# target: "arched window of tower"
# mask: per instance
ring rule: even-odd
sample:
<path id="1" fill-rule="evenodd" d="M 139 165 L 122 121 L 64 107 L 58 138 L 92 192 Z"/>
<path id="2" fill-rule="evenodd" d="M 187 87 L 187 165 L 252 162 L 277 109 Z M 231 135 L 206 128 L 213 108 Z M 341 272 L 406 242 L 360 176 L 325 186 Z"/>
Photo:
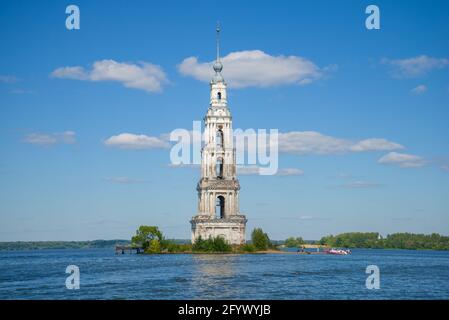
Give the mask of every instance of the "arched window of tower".
<path id="1" fill-rule="evenodd" d="M 218 92 L 217 95 L 218 100 L 220 101 L 221 99 L 221 92 Z"/>
<path id="2" fill-rule="evenodd" d="M 216 146 L 220 148 L 224 147 L 223 146 L 223 132 L 221 128 L 218 131 L 217 129 L 216 138 Z"/>
<path id="3" fill-rule="evenodd" d="M 223 160 L 222 158 L 218 158 L 216 164 L 216 177 L 220 179 L 224 178 L 223 177 Z"/>
<path id="4" fill-rule="evenodd" d="M 219 196 L 217 197 L 216 206 L 216 217 L 221 219 L 225 218 L 225 199 L 223 196 Z"/>

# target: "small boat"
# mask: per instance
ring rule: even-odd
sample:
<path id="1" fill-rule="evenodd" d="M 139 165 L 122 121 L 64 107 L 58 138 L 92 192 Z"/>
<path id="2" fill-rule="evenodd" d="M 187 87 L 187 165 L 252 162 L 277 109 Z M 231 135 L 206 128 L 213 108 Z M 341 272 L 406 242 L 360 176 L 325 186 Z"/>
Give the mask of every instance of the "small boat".
<path id="1" fill-rule="evenodd" d="M 351 254 L 351 251 L 350 250 L 336 249 L 331 249 L 324 252 L 328 253 L 326 254 L 341 255 L 347 255 Z"/>

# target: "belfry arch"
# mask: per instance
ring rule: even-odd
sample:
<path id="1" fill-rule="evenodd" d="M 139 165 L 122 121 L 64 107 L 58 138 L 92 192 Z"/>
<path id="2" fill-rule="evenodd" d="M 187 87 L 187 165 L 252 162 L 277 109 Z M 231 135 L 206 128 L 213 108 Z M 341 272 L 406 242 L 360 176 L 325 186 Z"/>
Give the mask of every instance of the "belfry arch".
<path id="1" fill-rule="evenodd" d="M 219 179 L 223 179 L 224 174 L 223 169 L 224 171 L 224 165 L 223 160 L 220 156 L 217 160 L 216 165 L 216 177 Z"/>
<path id="2" fill-rule="evenodd" d="M 218 148 L 222 148 L 224 147 L 223 143 L 224 137 L 223 131 L 220 127 L 217 131 L 216 136 L 216 145 Z"/>
<path id="3" fill-rule="evenodd" d="M 221 196 L 221 195 L 217 197 L 216 202 L 216 217 L 220 219 L 224 219 L 225 217 L 225 200 L 224 196 Z"/>

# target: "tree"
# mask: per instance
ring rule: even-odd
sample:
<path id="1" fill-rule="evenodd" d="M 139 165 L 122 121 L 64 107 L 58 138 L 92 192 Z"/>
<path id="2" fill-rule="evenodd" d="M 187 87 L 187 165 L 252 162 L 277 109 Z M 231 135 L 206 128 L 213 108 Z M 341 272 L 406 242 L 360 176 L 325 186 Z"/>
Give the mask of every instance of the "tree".
<path id="1" fill-rule="evenodd" d="M 136 235 L 132 237 L 131 241 L 132 245 L 137 246 L 144 247 L 142 248 L 147 249 L 151 241 L 155 239 L 159 242 L 160 245 L 164 240 L 164 238 L 162 233 L 158 228 L 157 226 L 143 226 L 142 224 L 136 232 Z"/>
<path id="2" fill-rule="evenodd" d="M 296 238 L 292 237 L 288 237 L 290 238 L 286 239 L 284 243 L 286 247 L 297 247 L 302 245 L 306 243 L 304 241 L 301 236 Z"/>
<path id="3" fill-rule="evenodd" d="M 386 248 L 409 249 L 428 249 L 449 250 L 449 237 L 440 235 L 435 233 L 430 235 L 406 233 L 397 233 L 388 235 L 384 239 L 378 232 L 367 232 L 363 233 L 359 232 L 352 232 L 348 233 L 344 233 L 333 236 L 332 235 L 321 238 L 320 243 L 333 247 L 369 248 Z"/>
<path id="4" fill-rule="evenodd" d="M 252 232 L 251 236 L 252 242 L 252 243 L 257 250 L 267 250 L 270 244 L 270 240 L 267 234 L 263 232 L 264 231 L 260 228 L 255 228 Z"/>
<path id="5" fill-rule="evenodd" d="M 160 253 L 161 251 L 161 244 L 159 240 L 155 238 L 151 240 L 150 239 L 148 247 L 146 248 L 145 252 L 150 253 Z"/>

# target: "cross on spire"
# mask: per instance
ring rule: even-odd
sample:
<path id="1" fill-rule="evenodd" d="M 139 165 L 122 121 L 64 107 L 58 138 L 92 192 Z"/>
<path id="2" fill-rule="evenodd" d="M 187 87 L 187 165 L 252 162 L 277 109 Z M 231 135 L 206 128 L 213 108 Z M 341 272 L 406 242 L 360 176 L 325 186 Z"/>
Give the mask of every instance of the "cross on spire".
<path id="1" fill-rule="evenodd" d="M 219 43 L 220 37 L 219 39 L 220 33 L 220 26 L 218 21 L 217 20 L 216 31 L 216 43 L 217 49 L 216 47 L 217 54 L 216 61 L 219 62 L 220 58 L 220 53 L 219 49 L 220 51 Z"/>

